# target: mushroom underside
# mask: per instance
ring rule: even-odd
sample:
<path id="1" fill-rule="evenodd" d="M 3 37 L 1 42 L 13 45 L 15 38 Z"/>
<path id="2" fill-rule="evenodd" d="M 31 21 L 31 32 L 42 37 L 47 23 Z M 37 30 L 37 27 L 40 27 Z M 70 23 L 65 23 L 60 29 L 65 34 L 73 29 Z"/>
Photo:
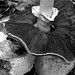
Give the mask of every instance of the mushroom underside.
<path id="1" fill-rule="evenodd" d="M 66 39 L 66 35 L 67 36 L 70 38 L 68 35 L 61 31 L 52 32 L 51 34 L 51 32 L 45 33 L 36 28 L 35 27 L 28 24 L 23 23 L 19 24 L 21 23 L 17 24 L 19 23 L 13 23 L 11 28 L 11 24 L 7 24 L 6 27 L 8 34 L 9 35 L 18 39 L 25 47 L 28 53 L 36 55 L 43 55 L 52 54 L 57 55 L 61 57 L 63 57 L 68 60 L 73 60 L 75 55 L 74 54 L 74 50 L 72 49 L 74 44 L 72 43 L 71 45 L 71 40 Z M 72 48 L 71 46 L 72 44 Z"/>

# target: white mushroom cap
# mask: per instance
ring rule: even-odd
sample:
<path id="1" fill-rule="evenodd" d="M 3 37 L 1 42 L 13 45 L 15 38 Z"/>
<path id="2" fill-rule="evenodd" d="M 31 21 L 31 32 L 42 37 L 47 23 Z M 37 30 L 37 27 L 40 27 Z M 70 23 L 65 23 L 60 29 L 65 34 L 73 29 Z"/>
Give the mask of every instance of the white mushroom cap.
<path id="1" fill-rule="evenodd" d="M 7 36 L 7 35 L 2 32 L 0 32 L 0 42 L 2 42 L 6 40 Z"/>
<path id="2" fill-rule="evenodd" d="M 35 57 L 29 54 L 27 54 L 27 56 L 19 58 L 11 59 L 10 61 L 12 65 L 12 70 L 11 68 L 10 74 L 15 75 L 22 75 L 26 73 L 32 69 L 34 62 Z"/>

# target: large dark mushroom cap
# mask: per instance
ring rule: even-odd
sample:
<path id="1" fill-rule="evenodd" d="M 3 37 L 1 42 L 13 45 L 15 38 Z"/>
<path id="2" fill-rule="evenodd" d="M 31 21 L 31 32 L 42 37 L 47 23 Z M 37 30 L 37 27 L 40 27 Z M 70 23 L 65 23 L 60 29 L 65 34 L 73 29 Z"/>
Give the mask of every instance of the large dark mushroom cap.
<path id="1" fill-rule="evenodd" d="M 10 37 L 14 37 L 16 38 L 20 41 L 22 42 L 22 43 L 25 47 L 28 53 L 35 55 L 46 55 L 50 54 L 59 56 L 70 61 L 74 59 L 75 55 L 74 46 L 75 48 L 75 41 L 72 36 L 70 32 L 71 29 L 72 31 L 71 27 L 72 28 L 70 25 L 70 21 L 69 21 L 71 19 L 67 16 L 69 15 L 68 13 L 70 9 L 73 12 L 71 9 L 72 3 L 70 1 L 66 0 L 65 3 L 63 0 L 63 2 L 62 1 L 60 2 L 57 4 L 57 1 L 54 6 L 58 8 L 59 9 L 59 13 L 57 17 L 55 18 L 54 22 L 49 23 L 49 24 L 53 29 L 50 29 L 52 30 L 48 32 L 44 32 L 40 30 L 34 26 L 34 23 L 36 23 L 37 18 L 32 14 L 30 10 L 29 11 L 27 10 L 28 11 L 19 12 L 19 13 L 17 12 L 13 14 L 10 16 L 10 20 L 4 24 L 6 24 L 6 26 L 5 27 L 8 33 L 8 35 L 12 36 Z M 61 5 L 61 2 L 64 4 Z M 68 19 L 66 18 L 69 18 L 69 20 Z M 68 6 L 69 4 L 69 8 Z M 66 15 L 67 13 L 68 15 Z M 12 16 L 13 15 L 15 16 Z M 54 25 L 54 28 L 53 27 Z"/>

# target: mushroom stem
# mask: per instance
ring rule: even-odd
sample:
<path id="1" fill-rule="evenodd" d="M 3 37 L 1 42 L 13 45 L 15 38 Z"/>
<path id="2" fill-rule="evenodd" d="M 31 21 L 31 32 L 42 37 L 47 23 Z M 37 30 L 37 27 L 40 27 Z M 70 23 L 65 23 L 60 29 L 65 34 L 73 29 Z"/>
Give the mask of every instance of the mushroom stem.
<path id="1" fill-rule="evenodd" d="M 39 28 L 39 30 L 46 32 L 50 31 L 50 27 L 49 23 L 50 21 L 46 19 L 42 14 L 38 19 L 36 25 L 35 23 L 35 27 Z"/>
<path id="2" fill-rule="evenodd" d="M 40 5 L 39 13 L 39 17 L 36 25 L 35 26 L 39 28 L 41 30 L 46 32 L 50 31 L 50 27 L 48 23 L 50 22 L 49 18 L 48 20 L 47 17 L 51 17 L 52 16 L 53 8 L 54 0 L 41 0 Z M 41 15 L 42 15 L 42 16 L 41 17 Z"/>
<path id="3" fill-rule="evenodd" d="M 41 0 L 40 5 L 40 12 L 39 10 L 40 14 L 41 14 L 45 16 L 51 17 L 53 9 L 54 1 L 55 0 Z"/>

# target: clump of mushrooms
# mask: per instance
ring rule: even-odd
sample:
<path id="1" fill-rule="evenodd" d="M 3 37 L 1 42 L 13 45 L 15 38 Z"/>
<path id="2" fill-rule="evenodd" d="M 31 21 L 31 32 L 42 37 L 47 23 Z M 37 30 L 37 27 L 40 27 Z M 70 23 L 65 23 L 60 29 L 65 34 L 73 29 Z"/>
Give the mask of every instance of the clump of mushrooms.
<path id="1" fill-rule="evenodd" d="M 59 74 L 63 75 L 67 74 L 68 71 L 72 69 L 74 65 L 74 61 L 70 62 L 69 62 L 62 60 L 60 56 L 58 57 L 57 57 L 58 55 L 53 56 L 53 55 L 54 54 L 50 55 L 50 52 L 49 55 L 47 54 L 46 53 L 44 57 L 44 55 L 42 56 L 37 57 L 40 58 L 35 61 L 35 66 L 38 73 L 39 75 L 43 74 L 41 75 L 61 75 Z M 31 70 L 31 67 L 32 69 L 34 63 L 35 57 L 33 56 L 34 54 L 32 55 L 28 53 L 26 53 L 26 55 L 22 57 L 19 57 L 15 56 L 14 58 L 8 59 L 7 58 L 9 57 L 7 56 L 9 55 L 10 56 L 14 55 L 11 53 L 11 45 L 10 47 L 11 42 L 5 39 L 8 37 L 1 32 L 1 36 L 0 38 L 3 40 L 1 40 L 1 44 L 0 46 L 4 48 L 1 49 L 3 49 L 5 53 L 3 53 L 2 56 L 3 59 L 7 59 L 9 61 L 10 61 L 10 62 L 12 66 L 12 67 L 9 73 L 12 75 L 22 75 L 26 73 Z M 37 18 L 38 16 L 38 18 L 37 22 L 34 26 L 38 28 L 42 31 L 47 32 L 51 29 L 49 28 L 51 27 L 47 26 L 50 21 L 54 21 L 55 17 L 57 16 L 59 11 L 55 8 L 53 6 L 54 0 L 41 0 L 40 5 L 41 6 L 36 6 L 32 7 L 32 12 Z M 23 41 L 16 36 L 12 35 L 12 37 L 14 37 L 18 39 L 23 42 Z M 2 21 L 6 22 L 7 20 L 5 19 L 4 21 L 4 19 L 0 22 L 4 22 Z M 7 54 L 6 55 L 7 51 L 9 53 L 8 55 Z M 1 38 L 2 36 L 5 38 Z M 26 48 L 27 50 L 27 47 L 25 44 Z M 17 9 L 19 9 L 18 7 Z M 6 47 L 6 51 L 5 49 Z M 37 55 L 39 55 L 38 53 Z M 21 69 L 22 67 L 22 71 Z"/>

